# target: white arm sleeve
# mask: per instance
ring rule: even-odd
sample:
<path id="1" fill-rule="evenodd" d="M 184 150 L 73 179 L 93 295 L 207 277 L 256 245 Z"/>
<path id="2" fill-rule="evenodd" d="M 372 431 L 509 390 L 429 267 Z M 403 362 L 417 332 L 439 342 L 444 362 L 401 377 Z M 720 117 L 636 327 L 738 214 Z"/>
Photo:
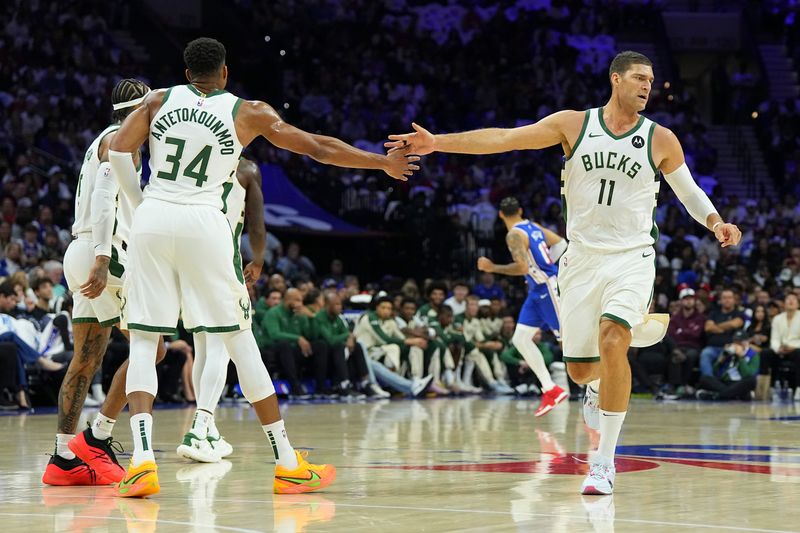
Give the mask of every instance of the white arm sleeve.
<path id="1" fill-rule="evenodd" d="M 557 261 L 563 254 L 567 248 L 567 240 L 562 238 L 550 247 L 550 255 L 552 260 Z"/>
<path id="2" fill-rule="evenodd" d="M 111 256 L 113 230 L 116 216 L 116 198 L 119 188 L 117 181 L 112 174 L 110 162 L 102 162 L 98 170 L 91 199 L 91 212 L 92 234 L 96 256 Z"/>
<path id="3" fill-rule="evenodd" d="M 129 198 L 134 209 L 141 204 L 143 197 L 138 177 L 131 153 L 109 150 L 109 160 L 114 175 L 118 181 L 120 190 Z"/>
<path id="4" fill-rule="evenodd" d="M 671 173 L 663 175 L 667 182 L 673 190 L 692 218 L 705 227 L 708 215 L 718 213 L 711 201 L 705 193 L 697 184 L 694 180 L 686 164 L 684 162 L 680 167 Z"/>

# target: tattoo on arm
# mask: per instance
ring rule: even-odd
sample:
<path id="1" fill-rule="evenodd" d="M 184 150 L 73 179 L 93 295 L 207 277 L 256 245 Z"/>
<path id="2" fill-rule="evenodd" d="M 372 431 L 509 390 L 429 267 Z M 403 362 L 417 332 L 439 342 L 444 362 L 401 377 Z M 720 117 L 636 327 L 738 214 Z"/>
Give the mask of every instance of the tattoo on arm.
<path id="1" fill-rule="evenodd" d="M 506 237 L 506 242 L 514 262 L 506 265 L 495 265 L 494 273 L 515 276 L 526 275 L 528 268 L 525 241 L 522 235 L 517 231 L 509 231 Z"/>

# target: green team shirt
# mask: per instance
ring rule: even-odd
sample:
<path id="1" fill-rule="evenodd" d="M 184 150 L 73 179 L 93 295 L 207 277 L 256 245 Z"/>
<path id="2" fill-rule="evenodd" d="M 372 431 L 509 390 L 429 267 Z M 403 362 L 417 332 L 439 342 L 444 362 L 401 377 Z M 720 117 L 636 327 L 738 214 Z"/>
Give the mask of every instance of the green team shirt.
<path id="1" fill-rule="evenodd" d="M 261 325 L 265 335 L 265 346 L 269 347 L 280 341 L 296 342 L 301 336 L 305 336 L 309 333 L 308 328 L 308 321 L 307 317 L 295 314 L 281 304 L 269 309 L 264 315 Z"/>
<path id="2" fill-rule="evenodd" d="M 500 360 L 505 363 L 512 366 L 518 366 L 523 359 L 521 353 L 509 342 L 506 346 L 506 348 L 499 353 Z M 540 343 L 535 345 L 540 349 L 546 366 L 548 366 L 554 361 L 554 355 L 549 345 L 545 343 Z"/>
<path id="3" fill-rule="evenodd" d="M 435 324 L 438 320 L 438 312 L 432 307 L 430 303 L 427 303 L 418 309 L 417 315 L 422 321 L 424 323 L 431 326 Z"/>
<path id="4" fill-rule="evenodd" d="M 349 328 L 340 315 L 330 316 L 326 310 L 322 310 L 317 313 L 312 321 L 314 323 L 319 336 L 329 345 L 334 346 L 344 344 L 347 340 L 350 334 Z"/>

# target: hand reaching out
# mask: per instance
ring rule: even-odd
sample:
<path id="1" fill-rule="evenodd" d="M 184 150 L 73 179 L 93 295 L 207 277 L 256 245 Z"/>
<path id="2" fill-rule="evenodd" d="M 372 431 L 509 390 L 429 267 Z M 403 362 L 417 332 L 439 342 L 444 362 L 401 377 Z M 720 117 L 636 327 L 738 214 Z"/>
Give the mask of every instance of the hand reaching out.
<path id="1" fill-rule="evenodd" d="M 485 257 L 480 257 L 477 262 L 477 266 L 478 270 L 485 272 L 492 272 L 494 265 L 492 261 Z"/>
<path id="2" fill-rule="evenodd" d="M 420 156 L 429 154 L 435 151 L 435 137 L 429 131 L 413 122 L 412 126 L 415 132 L 406 134 L 394 134 L 387 137 L 391 140 L 384 143 L 385 147 L 390 149 L 389 154 L 399 150 L 408 149 L 408 153 L 414 154 Z"/>
<path id="3" fill-rule="evenodd" d="M 420 160 L 419 156 L 410 154 L 409 150 L 405 149 L 391 150 L 386 156 L 387 164 L 384 170 L 389 176 L 397 180 L 403 181 L 407 181 L 408 177 L 412 176 L 413 172 L 420 169 L 419 165 L 412 164 Z"/>

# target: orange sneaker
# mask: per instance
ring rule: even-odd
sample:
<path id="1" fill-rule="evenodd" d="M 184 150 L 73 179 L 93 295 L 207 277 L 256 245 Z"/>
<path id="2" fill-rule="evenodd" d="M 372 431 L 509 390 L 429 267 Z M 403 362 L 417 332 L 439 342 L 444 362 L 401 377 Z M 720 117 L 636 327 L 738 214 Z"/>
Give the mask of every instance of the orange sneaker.
<path id="1" fill-rule="evenodd" d="M 115 486 L 116 494 L 121 497 L 145 497 L 156 494 L 160 491 L 160 487 L 157 474 L 157 467 L 154 461 L 146 461 L 136 467 L 130 464 L 124 478 Z"/>
<path id="2" fill-rule="evenodd" d="M 57 455 L 53 455 L 48 463 L 44 474 L 42 478 L 42 482 L 47 485 L 58 486 L 68 486 L 77 485 L 82 486 L 103 484 L 99 480 L 96 472 L 80 459 L 76 457 L 69 460 Z"/>
<path id="3" fill-rule="evenodd" d="M 119 463 L 112 447 L 113 440 L 109 438 L 101 440 L 94 437 L 91 427 L 87 429 L 73 438 L 68 445 L 70 450 L 96 472 L 100 481 L 106 484 L 112 484 L 117 483 L 124 478 L 125 470 Z"/>
<path id="4" fill-rule="evenodd" d="M 308 463 L 305 458 L 308 452 L 301 453 L 295 450 L 299 467 L 293 470 L 277 465 L 275 469 L 274 488 L 274 493 L 279 494 L 296 494 L 310 492 L 320 490 L 331 484 L 335 480 L 336 474 L 335 466 L 325 464 L 321 465 L 316 465 Z"/>
<path id="5" fill-rule="evenodd" d="M 542 416 L 550 411 L 558 404 L 567 399 L 569 395 L 568 392 L 557 385 L 554 385 L 554 387 L 543 394 L 542 396 L 540 405 L 535 412 L 536 417 Z"/>

